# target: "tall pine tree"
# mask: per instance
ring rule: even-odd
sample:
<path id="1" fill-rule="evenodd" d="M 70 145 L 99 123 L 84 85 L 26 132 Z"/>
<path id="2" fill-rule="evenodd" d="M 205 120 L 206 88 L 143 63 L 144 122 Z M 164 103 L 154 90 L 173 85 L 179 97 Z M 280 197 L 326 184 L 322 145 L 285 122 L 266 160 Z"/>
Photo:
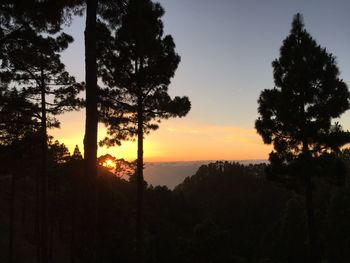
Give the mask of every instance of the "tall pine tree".
<path id="1" fill-rule="evenodd" d="M 143 168 L 143 145 L 144 135 L 157 128 L 161 119 L 167 119 L 173 117 L 184 117 L 190 109 L 190 100 L 186 97 L 179 97 L 171 98 L 168 94 L 168 87 L 180 61 L 180 56 L 176 53 L 173 38 L 169 35 L 164 36 L 162 18 L 164 11 L 160 4 L 147 0 L 130 0 L 126 9 L 126 13 L 122 18 L 120 27 L 116 28 L 100 26 L 100 38 L 98 51 L 99 72 L 106 87 L 102 92 L 102 114 L 101 118 L 108 128 L 108 137 L 102 142 L 108 145 L 119 144 L 121 140 L 136 136 L 138 145 L 136 174 L 137 178 L 137 213 L 136 217 L 137 247 L 139 261 L 143 259 L 143 237 L 144 233 L 143 210 L 143 193 L 144 189 Z"/>
<path id="2" fill-rule="evenodd" d="M 312 165 L 317 157 L 323 154 L 331 152 L 350 141 L 348 132 L 342 131 L 339 125 L 335 128 L 332 124 L 332 119 L 336 118 L 349 109 L 349 92 L 347 86 L 339 77 L 339 71 L 334 56 L 328 53 L 325 48 L 320 47 L 305 29 L 301 15 L 297 14 L 294 18 L 289 36 L 284 41 L 280 51 L 280 58 L 272 62 L 275 88 L 263 90 L 258 100 L 259 106 L 259 117 L 254 125 L 266 144 L 273 144 L 274 150 L 270 155 L 270 161 L 276 177 L 283 181 L 283 173 L 288 169 L 288 177 L 293 174 L 303 182 L 308 225 L 308 233 L 310 249 L 310 262 L 319 262 L 320 258 L 317 247 L 317 234 L 315 222 L 312 188 L 312 178 L 315 174 L 315 170 Z"/>
<path id="3" fill-rule="evenodd" d="M 70 76 L 65 70 L 64 64 L 61 62 L 59 53 L 68 47 L 68 44 L 74 40 L 67 34 L 62 33 L 55 37 L 42 35 L 33 30 L 27 30 L 27 36 L 20 41 L 14 41 L 6 42 L 3 46 L 4 51 L 3 55 L 0 75 L 3 83 L 5 82 L 19 90 L 32 104 L 31 116 L 40 122 L 41 144 L 42 157 L 41 162 L 41 199 L 40 243 L 41 258 L 42 262 L 47 262 L 47 188 L 47 158 L 48 140 L 47 129 L 53 127 L 58 127 L 59 123 L 54 116 L 61 114 L 66 111 L 74 110 L 81 106 L 81 102 L 76 96 L 82 89 L 82 85 L 76 83 L 74 77 Z"/>
<path id="4" fill-rule="evenodd" d="M 89 215 L 87 220 L 81 226 L 80 236 L 76 242 L 78 252 L 75 256 L 86 262 L 92 262 L 96 261 L 96 249 L 95 245 L 96 239 L 96 187 L 97 165 L 97 145 L 98 123 L 98 111 L 97 107 L 98 101 L 97 70 L 97 48 L 96 43 L 97 25 L 97 21 L 108 20 L 112 23 L 118 24 L 122 8 L 127 0 L 86 0 L 86 19 L 84 36 L 85 46 L 85 71 L 86 93 L 85 108 L 86 112 L 84 142 L 84 167 L 85 173 L 83 192 L 82 191 L 83 203 L 82 212 Z"/>
<path id="5" fill-rule="evenodd" d="M 11 103 L 17 103 L 17 108 L 9 108 L 9 104 L 0 110 L 8 116 L 16 116 L 15 122 L 10 125 L 6 124 L 8 118 L 1 114 L 1 127 L 1 133 L 9 135 L 9 127 L 15 128 L 21 125 L 23 131 L 32 129 L 35 124 L 41 121 L 42 147 L 42 167 L 41 208 L 42 225 L 41 238 L 37 237 L 40 252 L 36 261 L 47 262 L 47 246 L 46 238 L 47 234 L 46 213 L 46 177 L 45 158 L 47 149 L 46 130 L 46 116 L 45 107 L 49 105 L 49 113 L 57 114 L 67 109 L 67 103 L 73 103 L 74 97 L 67 98 L 76 92 L 61 87 L 69 85 L 72 80 L 64 70 L 57 54 L 70 42 L 69 37 L 63 34 L 57 38 L 43 37 L 60 32 L 62 24 L 70 21 L 72 14 L 81 13 L 81 8 L 77 7 L 83 0 L 49 0 L 45 1 L 35 0 L 5 0 L 0 2 L 0 58 L 1 68 L 0 81 L 1 89 L 5 91 L 4 95 L 11 95 Z M 61 88 L 54 91 L 45 90 L 44 86 L 51 87 L 56 86 Z M 46 103 L 45 98 L 48 92 L 51 98 L 55 97 L 54 101 Z M 42 98 L 37 97 L 39 90 L 34 88 L 35 85 L 42 88 Z M 57 125 L 59 122 L 49 121 L 49 125 Z M 45 65 L 50 58 L 51 54 L 54 54 L 52 61 Z M 51 71 L 48 79 L 44 76 L 47 71 Z M 38 100 L 44 101 L 40 106 Z M 71 93 L 66 97 L 65 92 Z M 44 70 L 38 72 L 39 67 Z M 18 137 L 16 142 L 22 138 Z M 32 135 L 26 138 L 33 138 Z M 16 88 L 22 91 L 15 90 Z"/>

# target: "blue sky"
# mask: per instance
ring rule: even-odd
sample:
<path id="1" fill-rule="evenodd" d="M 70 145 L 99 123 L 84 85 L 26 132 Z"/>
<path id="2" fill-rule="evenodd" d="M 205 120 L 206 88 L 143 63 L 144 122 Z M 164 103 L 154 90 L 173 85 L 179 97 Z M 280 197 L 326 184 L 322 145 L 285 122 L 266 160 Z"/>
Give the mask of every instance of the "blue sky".
<path id="1" fill-rule="evenodd" d="M 335 55 L 341 72 L 341 76 L 350 86 L 350 17 L 347 13 L 350 9 L 350 1 L 344 0 L 327 1 L 323 0 L 219 0 L 215 1 L 201 0 L 159 0 L 166 12 L 163 20 L 166 33 L 173 35 L 177 48 L 182 60 L 170 87 L 170 95 L 188 95 L 192 103 L 192 110 L 186 118 L 179 120 L 169 120 L 164 122 L 159 130 L 149 136 L 149 144 L 147 149 L 151 152 L 149 160 L 208 159 L 247 159 L 266 158 L 270 148 L 263 146 L 259 136 L 253 133 L 254 121 L 257 116 L 257 100 L 261 90 L 273 87 L 273 83 L 271 62 L 279 56 L 279 49 L 290 30 L 293 15 L 299 12 L 303 14 L 306 28 L 319 44 Z M 67 30 L 76 40 L 63 55 L 63 59 L 71 73 L 81 80 L 84 78 L 84 55 L 83 40 L 84 18 L 76 18 Z M 62 129 L 54 133 L 56 137 L 60 138 L 68 144 L 72 144 L 67 135 L 71 130 L 75 140 L 81 137 L 80 146 L 82 141 L 82 135 L 78 135 L 78 130 L 83 128 L 84 117 L 82 112 L 68 114 L 62 117 Z M 346 129 L 350 129 L 350 112 L 344 114 L 340 121 Z M 186 155 L 181 159 L 181 150 L 186 151 L 196 149 L 192 157 Z M 131 144 L 127 151 L 133 152 Z M 202 151 L 208 151 L 208 156 L 204 155 Z M 243 153 L 242 148 L 250 149 Z M 76 128 L 70 128 L 75 122 Z M 250 141 L 246 146 L 243 141 Z M 160 156 L 170 156 L 164 159 Z M 242 142 L 237 143 L 236 138 Z M 217 136 L 212 135 L 216 132 Z"/>

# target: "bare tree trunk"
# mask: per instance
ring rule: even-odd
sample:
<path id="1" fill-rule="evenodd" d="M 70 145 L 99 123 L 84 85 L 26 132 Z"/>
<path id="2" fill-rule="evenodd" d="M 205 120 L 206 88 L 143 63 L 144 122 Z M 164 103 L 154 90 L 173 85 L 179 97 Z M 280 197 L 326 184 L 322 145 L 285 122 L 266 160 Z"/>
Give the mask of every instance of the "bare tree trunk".
<path id="1" fill-rule="evenodd" d="M 12 174 L 11 179 L 11 184 L 10 203 L 10 216 L 9 220 L 10 222 L 9 245 L 9 263 L 13 263 L 13 255 L 14 231 L 14 215 L 15 207 L 14 209 L 15 203 L 15 181 L 14 174 Z"/>
<path id="2" fill-rule="evenodd" d="M 22 191 L 22 196 L 21 217 L 21 221 L 22 227 L 24 227 L 26 223 L 27 213 L 27 178 L 25 175 L 24 179 L 25 183 L 24 181 Z"/>
<path id="3" fill-rule="evenodd" d="M 319 261 L 319 256 L 317 250 L 317 238 L 315 224 L 314 211 L 313 200 L 312 187 L 310 175 L 306 175 L 305 178 L 305 196 L 307 215 L 308 231 L 309 241 L 309 245 L 310 263 L 318 263 Z"/>
<path id="4" fill-rule="evenodd" d="M 95 246 L 96 232 L 96 188 L 97 166 L 97 143 L 98 121 L 97 102 L 98 98 L 97 87 L 97 73 L 96 50 L 96 26 L 97 0 L 87 0 L 85 39 L 85 43 L 86 95 L 86 119 L 85 126 L 84 149 L 84 160 L 85 176 L 83 194 L 83 216 L 88 220 L 83 221 L 80 237 L 86 240 L 80 240 L 80 244 L 86 244 L 86 248 L 78 253 L 83 257 L 83 262 L 96 262 L 96 250 Z"/>
<path id="5" fill-rule="evenodd" d="M 52 197 L 50 202 L 49 217 L 50 226 L 49 227 L 49 231 L 48 238 L 49 236 L 48 245 L 48 257 L 50 261 L 53 259 L 54 243 L 54 238 L 55 226 L 57 222 L 57 217 L 56 212 L 58 208 L 57 201 L 57 177 L 55 176 L 53 177 L 52 178 Z"/>
<path id="6" fill-rule="evenodd" d="M 48 186 L 47 177 L 47 146 L 48 148 L 47 141 L 47 128 L 46 105 L 46 94 L 44 77 L 44 73 L 41 72 L 42 77 L 41 98 L 41 111 L 42 116 L 41 129 L 41 145 L 42 149 L 41 168 L 41 247 L 40 245 L 41 253 L 41 263 L 48 263 L 48 243 L 47 245 L 48 239 L 47 234 L 48 234 L 47 201 L 47 184 Z"/>
<path id="7" fill-rule="evenodd" d="M 309 159 L 311 158 L 307 142 L 303 141 L 303 172 L 305 188 L 305 200 L 307 216 L 308 231 L 309 245 L 309 263 L 319 263 L 320 261 L 319 254 L 317 248 L 317 235 L 315 223 L 314 212 L 313 198 L 312 187 L 312 182 L 311 178 L 313 172 L 306 168 L 310 165 Z"/>
<path id="8" fill-rule="evenodd" d="M 85 46 L 86 86 L 86 118 L 85 127 L 84 148 L 85 172 L 86 177 L 90 179 L 90 181 L 95 181 L 97 173 L 97 134 L 98 122 L 97 101 L 98 97 L 97 88 L 97 73 L 96 50 L 96 18 L 97 0 L 87 0 L 87 14 L 86 18 L 85 41 Z"/>
<path id="9" fill-rule="evenodd" d="M 144 231 L 143 204 L 144 202 L 143 197 L 144 191 L 143 193 L 144 188 L 143 167 L 143 106 L 142 97 L 140 94 L 138 97 L 138 136 L 137 141 L 138 139 L 137 166 L 137 181 L 136 185 L 137 189 L 137 206 L 136 223 L 137 245 L 137 262 L 144 262 Z"/>
<path id="10" fill-rule="evenodd" d="M 77 223 L 76 225 L 77 217 L 78 203 L 81 198 L 82 197 L 78 194 L 82 192 L 78 188 L 78 182 L 77 182 L 74 177 L 73 186 L 72 184 L 73 189 L 72 193 L 71 214 L 71 234 L 70 239 L 71 237 L 70 244 L 70 263 L 75 263 L 77 259 L 77 232 Z"/>
<path id="11" fill-rule="evenodd" d="M 35 176 L 35 214 L 34 229 L 34 233 L 36 245 L 36 262 L 39 263 L 40 263 L 40 217 L 40 173 L 36 171 Z"/>

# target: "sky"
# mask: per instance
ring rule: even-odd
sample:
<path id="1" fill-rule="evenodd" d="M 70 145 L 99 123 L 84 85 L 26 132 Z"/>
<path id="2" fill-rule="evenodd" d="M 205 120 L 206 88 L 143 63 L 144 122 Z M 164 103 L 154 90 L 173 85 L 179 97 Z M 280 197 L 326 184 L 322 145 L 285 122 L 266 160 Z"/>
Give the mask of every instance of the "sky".
<path id="1" fill-rule="evenodd" d="M 293 16 L 298 12 L 303 14 L 306 28 L 316 41 L 336 57 L 342 79 L 350 86 L 350 17 L 347 13 L 350 9 L 350 0 L 233 0 L 159 0 L 166 12 L 163 19 L 165 33 L 174 37 L 177 52 L 181 55 L 181 62 L 169 88 L 170 95 L 189 96 L 193 107 L 185 118 L 166 120 L 161 123 L 159 130 L 153 132 L 145 138 L 144 161 L 237 160 L 248 160 L 267 159 L 272 147 L 264 144 L 254 128 L 254 122 L 257 117 L 257 100 L 262 90 L 273 88 L 273 82 L 271 62 L 279 56 L 279 51 L 283 40 L 289 33 Z M 74 37 L 75 41 L 61 56 L 69 72 L 79 80 L 84 80 L 84 43 L 83 39 L 84 17 L 77 17 L 65 31 Z M 84 124 L 85 120 L 84 111 L 63 114 L 60 118 L 62 128 L 50 131 L 54 137 L 68 146 L 71 152 L 76 144 L 83 150 Z M 99 148 L 99 154 L 109 153 L 119 158 L 136 159 L 136 142 L 125 142 L 121 147 Z M 350 112 L 346 112 L 339 120 L 345 129 L 350 129 Z M 99 138 L 103 138 L 105 133 L 104 125 L 99 125 Z"/>

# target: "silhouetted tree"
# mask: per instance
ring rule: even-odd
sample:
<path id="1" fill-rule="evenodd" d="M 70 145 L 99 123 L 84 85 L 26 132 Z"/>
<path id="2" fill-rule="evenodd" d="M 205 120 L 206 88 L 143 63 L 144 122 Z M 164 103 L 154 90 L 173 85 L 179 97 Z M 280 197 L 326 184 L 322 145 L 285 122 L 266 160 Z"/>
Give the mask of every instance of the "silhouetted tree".
<path id="1" fill-rule="evenodd" d="M 33 105 L 22 91 L 19 91 L 14 88 L 7 87 L 7 84 L 2 82 L 1 84 L 5 86 L 0 86 L 0 145 L 11 145 L 17 141 L 21 140 L 27 135 L 37 130 L 39 126 L 32 113 Z"/>
<path id="2" fill-rule="evenodd" d="M 109 154 L 106 154 L 101 156 L 97 159 L 99 167 L 100 166 L 102 166 L 108 169 L 109 170 L 111 170 L 115 167 L 112 167 L 115 165 L 116 159 L 115 157 Z"/>
<path id="3" fill-rule="evenodd" d="M 84 163 L 85 175 L 83 193 L 83 214 L 87 214 L 88 216 L 87 220 L 81 224 L 80 238 L 77 242 L 79 246 L 84 246 L 79 248 L 78 256 L 82 262 L 95 262 L 96 260 L 95 246 L 94 245 L 96 237 L 96 188 L 97 166 L 97 138 L 98 120 L 97 103 L 98 99 L 97 90 L 97 73 L 96 50 L 96 24 L 98 0 L 86 0 L 86 20 L 84 36 L 85 34 L 85 78 L 86 86 L 85 119 L 84 152 Z"/>
<path id="4" fill-rule="evenodd" d="M 80 160 L 84 159 L 82 157 L 82 155 L 79 149 L 78 145 L 76 145 L 74 149 L 73 153 L 71 157 L 73 160 Z"/>
<path id="5" fill-rule="evenodd" d="M 235 162 L 215 162 L 200 167 L 193 176 L 187 178 L 174 189 L 174 193 L 186 201 L 182 211 L 185 222 L 192 222 L 191 242 L 189 246 L 189 251 L 185 252 L 186 256 L 191 258 L 188 262 L 280 262 L 275 260 L 264 261 L 262 255 L 259 255 L 263 237 L 270 227 L 274 225 L 290 194 L 282 188 L 264 179 L 265 164 L 259 164 L 246 166 Z M 173 209 L 167 209 L 165 204 L 169 203 L 162 199 L 157 202 L 165 202 L 164 206 L 161 211 L 162 216 L 168 213 L 174 213 Z M 185 206 L 186 202 L 190 207 L 191 218 L 186 216 Z M 269 246 L 274 239 L 268 238 L 266 242 Z M 182 217 L 180 215 L 172 214 L 170 218 Z M 186 223 L 178 231 L 186 230 Z M 155 204 L 153 209 L 159 209 Z M 273 251 L 274 255 L 280 251 Z M 158 230 L 160 224 L 156 224 Z"/>
<path id="6" fill-rule="evenodd" d="M 49 0 L 45 1 L 33 0 L 5 0 L 0 2 L 0 62 L 2 65 L 2 69 L 8 67 L 8 61 L 13 59 L 8 57 L 9 53 L 17 45 L 15 49 L 20 50 L 20 46 L 25 50 L 33 48 L 37 43 L 33 44 L 30 42 L 39 34 L 53 34 L 59 32 L 63 23 L 70 21 L 71 15 L 81 12 L 81 8 L 77 8 L 77 4 L 83 2 L 79 0 Z M 8 78 L 12 76 L 6 76 L 2 71 L 0 82 L 1 87 L 4 87 L 4 83 L 9 82 Z M 27 121 L 22 125 L 23 129 L 31 125 Z M 45 257 L 45 252 L 43 249 L 41 257 Z M 16 60 L 21 61 L 23 57 L 17 57 Z M 18 107 L 19 109 L 21 104 L 19 102 Z M 48 260 L 43 259 L 43 263 Z M 27 56 L 24 60 L 28 60 Z M 19 79 L 14 80 L 18 81 Z"/>
<path id="7" fill-rule="evenodd" d="M 49 161 L 54 165 L 58 165 L 66 163 L 71 159 L 73 158 L 71 157 L 68 149 L 64 143 L 60 143 L 58 140 L 52 141 L 51 137 L 48 144 L 48 153 Z"/>
<path id="8" fill-rule="evenodd" d="M 97 124 L 98 120 L 97 111 L 97 77 L 96 54 L 96 22 L 97 4 L 97 0 L 88 0 L 87 3 L 86 26 L 85 31 L 85 50 L 86 94 L 86 102 L 85 106 L 86 110 L 85 135 L 84 140 L 84 155 L 86 170 L 86 176 L 90 178 L 96 177 L 97 153 Z"/>
<path id="9" fill-rule="evenodd" d="M 82 8 L 78 6 L 84 1 L 82 0 L 47 0 L 43 1 L 37 0 L 2 0 L 0 3 L 0 15 L 1 19 L 0 24 L 0 50 L 2 50 L 3 45 L 8 42 L 19 41 L 28 37 L 28 33 L 33 30 L 42 33 L 48 33 L 52 34 L 60 31 L 62 24 L 67 23 L 71 20 L 72 15 L 77 14 L 81 14 Z"/>
<path id="10" fill-rule="evenodd" d="M 97 141 L 98 119 L 97 103 L 98 101 L 97 83 L 96 44 L 96 26 L 97 20 L 104 20 L 107 15 L 109 17 L 114 16 L 113 20 L 118 21 L 120 14 L 120 8 L 126 0 L 89 0 L 80 2 L 86 3 L 86 7 L 85 42 L 85 67 L 86 97 L 85 103 L 86 113 L 84 143 L 84 162 L 85 176 L 83 182 L 84 185 L 82 194 L 83 202 L 83 213 L 91 213 L 87 220 L 81 225 L 81 236 L 77 242 L 80 247 L 86 244 L 86 248 L 79 248 L 78 256 L 84 258 L 83 260 L 89 262 L 95 261 L 94 242 L 96 234 L 94 228 L 96 216 L 95 214 L 97 210 L 95 206 L 96 202 L 96 194 L 97 158 Z"/>
<path id="11" fill-rule="evenodd" d="M 117 177 L 124 180 L 129 179 L 129 181 L 132 181 L 131 177 L 135 175 L 136 167 L 136 161 L 131 162 L 124 159 L 119 159 L 109 154 L 105 154 L 107 155 L 103 155 L 98 158 L 98 163 L 101 169 L 113 174 Z"/>
<path id="12" fill-rule="evenodd" d="M 15 41 L 7 43 L 3 45 L 3 55 L 1 69 L 0 73 L 3 81 L 15 86 L 18 89 L 32 102 L 32 116 L 40 122 L 42 159 L 41 170 L 41 254 L 42 262 L 47 262 L 47 200 L 47 154 L 48 144 L 47 128 L 58 127 L 60 123 L 53 116 L 60 114 L 66 111 L 77 109 L 80 105 L 80 100 L 75 97 L 82 90 L 82 86 L 76 83 L 74 77 L 71 77 L 65 70 L 64 64 L 60 60 L 60 52 L 67 48 L 68 44 L 73 41 L 72 37 L 64 33 L 54 37 L 42 35 L 32 30 L 27 38 L 19 42 Z"/>
<path id="13" fill-rule="evenodd" d="M 0 144 L 2 147 L 2 153 L 0 156 L 1 167 L 0 174 L 11 174 L 11 191 L 10 200 L 9 223 L 9 262 L 13 263 L 14 247 L 14 216 L 15 184 L 20 172 L 19 169 L 20 165 L 23 165 L 22 152 L 19 146 L 18 142 L 21 142 L 24 138 L 38 127 L 36 122 L 31 115 L 31 104 L 21 92 L 19 92 L 15 89 L 9 89 L 5 83 L 0 83 L 5 86 L 0 86 Z"/>
<path id="14" fill-rule="evenodd" d="M 350 230 L 348 226 L 348 222 L 350 217 L 350 212 L 348 208 L 350 203 L 349 186 L 348 184 L 347 187 L 342 188 L 335 192 L 330 202 L 327 219 L 326 236 L 327 242 L 326 253 L 328 257 L 328 262 L 339 262 L 344 263 L 350 261 L 350 253 L 348 248 L 350 243 L 348 238 Z"/>
<path id="15" fill-rule="evenodd" d="M 121 178 L 126 179 L 128 178 L 130 182 L 131 177 L 135 175 L 136 167 L 136 161 L 128 161 L 122 158 L 120 159 L 116 159 L 116 165 L 114 173 L 117 177 Z"/>
<path id="16" fill-rule="evenodd" d="M 317 237 L 314 216 L 312 189 L 312 178 L 315 174 L 315 158 L 326 152 L 334 151 L 349 141 L 349 133 L 342 131 L 340 126 L 332 126 L 331 120 L 338 117 L 349 108 L 349 93 L 346 85 L 339 77 L 339 72 L 334 56 L 328 53 L 325 48 L 321 48 L 305 29 L 301 15 L 297 14 L 294 18 L 289 36 L 284 41 L 280 51 L 280 58 L 272 62 L 275 88 L 263 90 L 258 100 L 259 106 L 258 111 L 260 116 L 254 125 L 266 144 L 273 144 L 274 150 L 270 155 L 270 161 L 276 177 L 287 179 L 293 175 L 300 176 L 303 181 L 308 222 L 308 233 L 310 248 L 310 262 L 318 262 L 319 256 L 317 250 Z"/>
<path id="17" fill-rule="evenodd" d="M 60 184 L 62 184 L 60 179 L 64 176 L 65 172 L 65 168 L 71 159 L 69 151 L 65 144 L 61 143 L 57 140 L 53 141 L 52 138 L 49 138 L 48 147 L 48 171 L 50 175 L 50 178 L 48 186 L 48 200 L 49 204 L 48 209 L 48 256 L 50 262 L 54 257 L 54 233 L 55 227 L 60 220 L 61 216 L 59 210 Z"/>
<path id="18" fill-rule="evenodd" d="M 180 57 L 175 51 L 175 43 L 170 35 L 164 36 L 161 18 L 164 13 L 163 7 L 148 0 L 131 0 L 128 4 L 125 15 L 123 16 L 120 28 L 108 29 L 101 30 L 101 39 L 99 49 L 99 63 L 102 79 L 108 88 L 103 91 L 105 97 L 102 105 L 105 114 L 101 117 L 108 129 L 108 137 L 103 141 L 108 145 L 118 144 L 120 139 L 125 139 L 136 135 L 138 144 L 137 165 L 137 245 L 140 261 L 142 257 L 143 231 L 143 191 L 144 186 L 143 173 L 143 144 L 144 134 L 156 129 L 160 120 L 172 117 L 184 117 L 190 109 L 190 100 L 186 97 L 176 97 L 172 99 L 168 94 L 168 86 L 180 61 Z"/>

